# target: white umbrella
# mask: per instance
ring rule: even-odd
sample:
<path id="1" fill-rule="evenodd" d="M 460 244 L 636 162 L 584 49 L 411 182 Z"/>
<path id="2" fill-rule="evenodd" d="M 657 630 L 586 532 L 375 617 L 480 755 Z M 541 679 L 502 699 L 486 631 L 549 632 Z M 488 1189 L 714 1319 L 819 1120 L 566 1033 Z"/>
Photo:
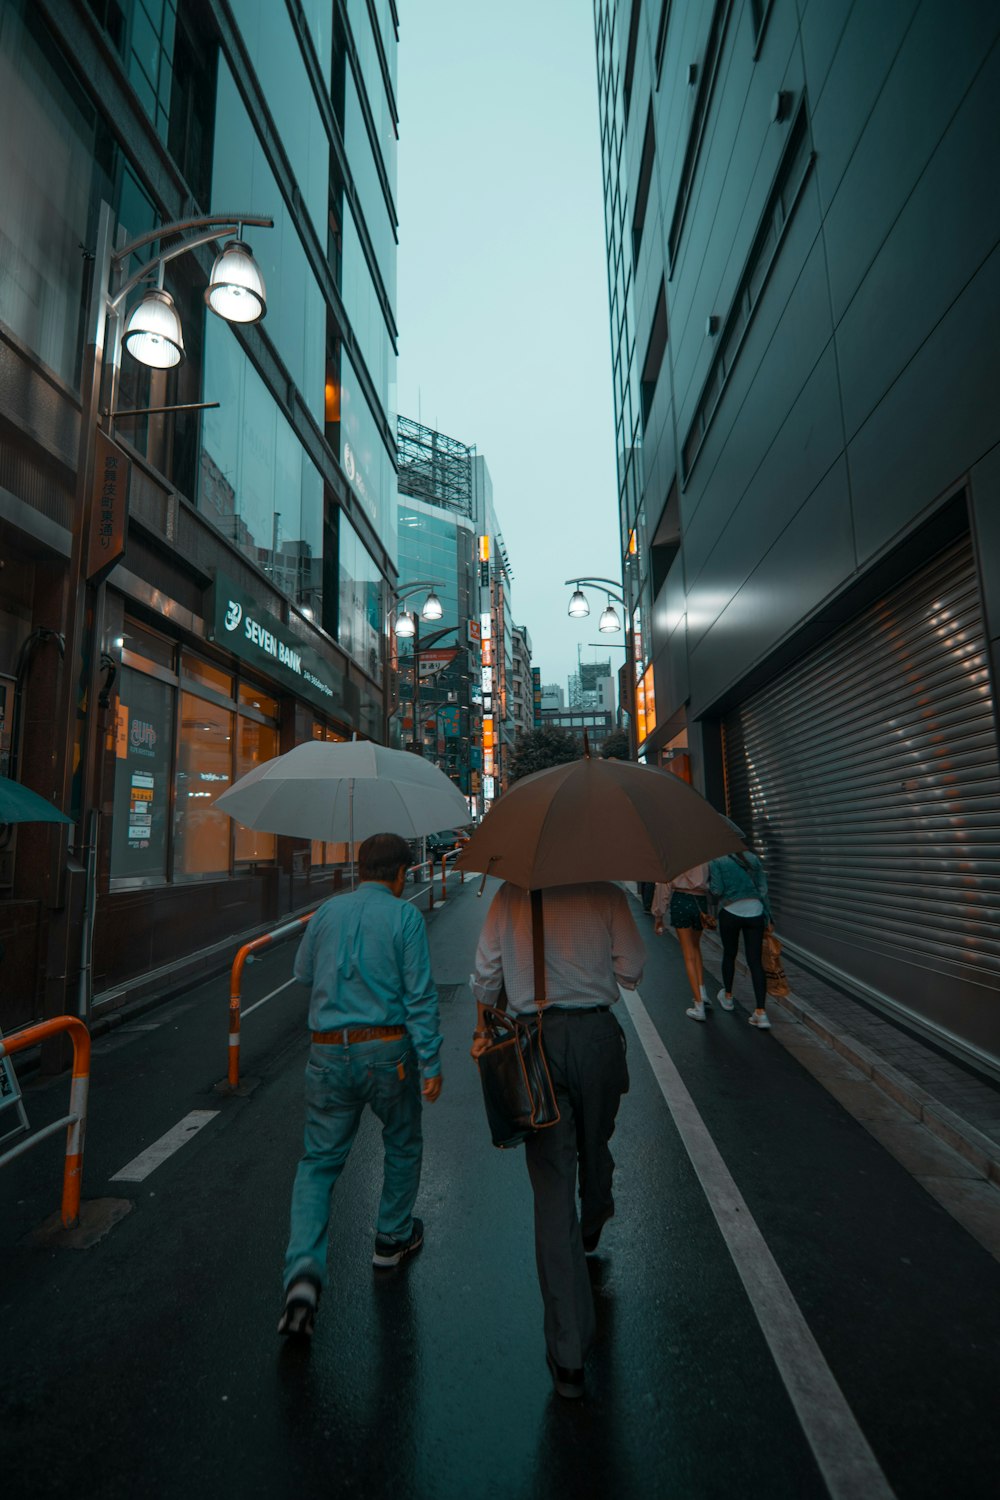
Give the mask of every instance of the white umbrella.
<path id="1" fill-rule="evenodd" d="M 215 805 L 246 826 L 257 830 L 318 841 L 355 843 L 381 831 L 414 837 L 470 822 L 467 804 L 459 790 L 437 766 L 419 756 L 366 741 L 337 742 L 309 741 L 255 768 L 219 797 Z"/>

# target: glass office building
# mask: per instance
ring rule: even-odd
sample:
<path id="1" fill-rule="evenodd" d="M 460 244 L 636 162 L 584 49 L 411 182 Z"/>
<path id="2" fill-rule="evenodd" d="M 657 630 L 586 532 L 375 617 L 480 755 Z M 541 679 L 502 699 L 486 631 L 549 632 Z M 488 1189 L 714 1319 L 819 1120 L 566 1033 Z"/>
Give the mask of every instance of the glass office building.
<path id="1" fill-rule="evenodd" d="M 68 850 L 26 828 L 7 835 L 0 851 L 0 931 L 17 1012 L 0 1011 L 2 1027 L 60 1009 L 57 985 L 75 986 L 84 922 L 93 926 L 92 990 L 99 1005 L 139 974 L 304 905 L 334 886 L 339 849 L 242 830 L 213 805 L 220 792 L 254 765 L 309 738 L 385 737 L 387 607 L 396 570 L 396 7 L 393 0 L 6 0 L 0 11 L 0 178 L 5 206 L 0 239 L 0 765 L 70 811 L 77 821 Z M 169 260 L 163 280 L 183 323 L 184 363 L 153 372 L 124 355 L 112 418 L 102 409 L 98 422 L 130 474 L 124 555 L 100 583 L 80 570 L 81 427 L 86 409 L 85 313 L 102 202 L 111 207 L 121 244 L 170 223 L 217 213 L 273 217 L 275 227 L 244 230 L 267 286 L 263 321 L 233 326 L 207 312 L 203 295 L 217 244 Z M 78 662 L 62 659 L 78 598 L 85 601 L 83 660 L 101 694 L 88 705 Z M 81 920 L 77 869 L 97 813 L 96 906 Z M 59 755 L 68 703 L 71 718 L 100 720 Z M 88 731 L 96 748 L 73 776 Z"/>

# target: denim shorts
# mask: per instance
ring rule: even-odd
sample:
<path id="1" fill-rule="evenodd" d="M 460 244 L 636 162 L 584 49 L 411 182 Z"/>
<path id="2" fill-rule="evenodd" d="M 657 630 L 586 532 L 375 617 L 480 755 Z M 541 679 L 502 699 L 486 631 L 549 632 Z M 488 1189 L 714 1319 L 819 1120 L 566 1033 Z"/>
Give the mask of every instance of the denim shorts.
<path id="1" fill-rule="evenodd" d="M 669 912 L 669 924 L 676 929 L 691 929 L 702 930 L 701 913 L 707 913 L 707 901 L 706 897 L 687 892 L 675 891 L 671 893 Z"/>

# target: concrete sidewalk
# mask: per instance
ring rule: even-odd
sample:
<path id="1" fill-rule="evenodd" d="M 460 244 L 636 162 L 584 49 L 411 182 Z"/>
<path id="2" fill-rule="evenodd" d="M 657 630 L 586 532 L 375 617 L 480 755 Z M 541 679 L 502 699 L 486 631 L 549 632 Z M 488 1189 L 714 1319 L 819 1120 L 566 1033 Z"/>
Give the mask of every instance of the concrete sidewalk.
<path id="1" fill-rule="evenodd" d="M 790 990 L 787 998 L 768 997 L 774 1037 L 835 1096 L 979 1242 L 1000 1261 L 1000 1086 L 948 1057 L 945 1053 L 822 980 L 782 952 L 782 960 Z M 747 1014 L 753 1009 L 752 986 L 740 950 L 733 996 Z M 705 932 L 701 946 L 707 970 L 720 975 L 722 948 L 716 934 Z M 641 925 L 653 926 L 649 915 L 636 913 Z M 714 999 L 713 981 L 705 984 Z M 921 1126 L 933 1139 L 914 1130 Z"/>

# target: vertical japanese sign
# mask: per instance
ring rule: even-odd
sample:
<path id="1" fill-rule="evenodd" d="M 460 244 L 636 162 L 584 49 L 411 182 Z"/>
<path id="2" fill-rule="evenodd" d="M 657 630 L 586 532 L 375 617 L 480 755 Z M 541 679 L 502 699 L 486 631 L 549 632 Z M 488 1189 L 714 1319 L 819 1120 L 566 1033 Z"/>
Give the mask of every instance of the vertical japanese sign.
<path id="1" fill-rule="evenodd" d="M 131 462 L 122 451 L 100 428 L 97 435 L 87 558 L 87 581 L 94 583 L 100 582 L 125 553 Z"/>

